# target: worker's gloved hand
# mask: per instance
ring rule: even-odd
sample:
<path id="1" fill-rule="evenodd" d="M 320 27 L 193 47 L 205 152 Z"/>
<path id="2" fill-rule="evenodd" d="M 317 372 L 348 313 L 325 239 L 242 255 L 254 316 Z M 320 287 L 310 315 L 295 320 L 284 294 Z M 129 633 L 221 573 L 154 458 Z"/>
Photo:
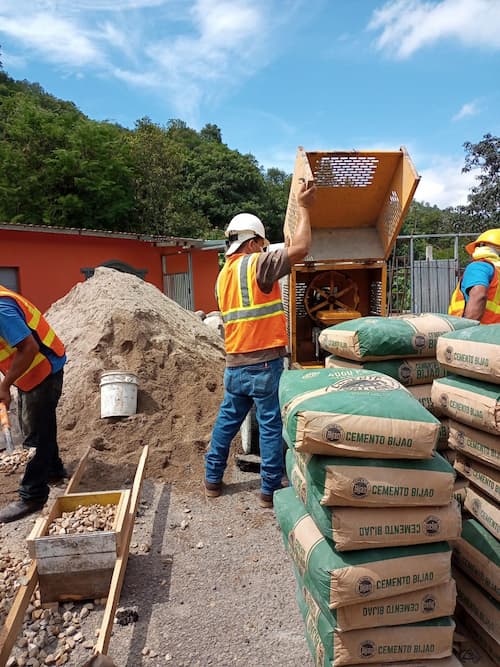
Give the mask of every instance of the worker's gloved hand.
<path id="1" fill-rule="evenodd" d="M 306 208 L 310 208 L 313 204 L 315 200 L 316 194 L 316 187 L 314 181 L 310 181 L 306 184 L 301 178 L 301 182 L 297 194 L 297 202 L 299 206 Z"/>

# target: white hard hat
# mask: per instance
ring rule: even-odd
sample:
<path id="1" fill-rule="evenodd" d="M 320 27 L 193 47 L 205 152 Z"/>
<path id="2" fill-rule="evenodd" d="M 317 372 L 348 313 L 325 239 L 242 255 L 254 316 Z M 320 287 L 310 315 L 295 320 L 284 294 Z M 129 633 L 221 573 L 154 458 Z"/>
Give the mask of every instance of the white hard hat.
<path id="1" fill-rule="evenodd" d="M 266 239 L 264 225 L 258 217 L 252 214 L 246 213 L 241 213 L 233 217 L 225 231 L 225 235 L 228 239 L 228 246 L 226 252 L 226 257 L 235 253 L 244 242 L 257 236 L 264 239 L 266 247 L 270 242 Z"/>

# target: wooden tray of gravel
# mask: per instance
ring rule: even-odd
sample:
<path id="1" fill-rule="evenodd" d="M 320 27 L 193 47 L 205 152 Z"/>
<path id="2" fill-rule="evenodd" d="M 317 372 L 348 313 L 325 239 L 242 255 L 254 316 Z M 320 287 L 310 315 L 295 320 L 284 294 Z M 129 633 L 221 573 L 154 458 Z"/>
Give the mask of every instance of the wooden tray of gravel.
<path id="1" fill-rule="evenodd" d="M 103 492 L 66 494 L 57 498 L 52 506 L 48 516 L 37 521 L 27 541 L 30 555 L 37 562 L 41 600 L 43 604 L 67 600 L 93 599 L 107 597 L 116 560 L 122 549 L 122 531 L 129 503 L 130 493 L 129 489 Z M 75 524 L 85 512 L 82 508 L 89 508 L 93 516 L 86 519 L 90 526 L 82 526 L 82 532 L 77 532 Z M 114 506 L 113 518 L 106 524 L 99 515 L 106 506 Z"/>

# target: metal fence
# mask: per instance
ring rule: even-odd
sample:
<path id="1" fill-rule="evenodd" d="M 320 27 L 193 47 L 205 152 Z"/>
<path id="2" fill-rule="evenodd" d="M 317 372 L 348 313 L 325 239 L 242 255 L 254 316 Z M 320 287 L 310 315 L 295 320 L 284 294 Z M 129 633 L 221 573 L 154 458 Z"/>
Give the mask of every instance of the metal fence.
<path id="1" fill-rule="evenodd" d="M 452 293 L 466 265 L 470 259 L 463 250 L 466 243 L 476 238 L 477 235 L 459 233 L 455 234 L 439 234 L 399 236 L 388 263 L 388 314 L 433 312 L 446 314 Z"/>

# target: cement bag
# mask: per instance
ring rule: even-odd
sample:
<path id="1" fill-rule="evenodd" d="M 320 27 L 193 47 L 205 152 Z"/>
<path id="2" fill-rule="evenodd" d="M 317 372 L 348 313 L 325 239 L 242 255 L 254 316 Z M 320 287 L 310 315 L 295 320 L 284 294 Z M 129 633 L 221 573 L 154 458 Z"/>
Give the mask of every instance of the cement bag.
<path id="1" fill-rule="evenodd" d="M 322 330 L 319 337 L 319 344 L 324 350 L 340 357 L 363 362 L 397 358 L 436 357 L 436 343 L 439 336 L 454 330 L 479 325 L 477 321 L 440 314 L 407 315 L 396 317 L 363 317 L 338 324 Z"/>
<path id="2" fill-rule="evenodd" d="M 433 404 L 432 400 L 431 395 L 432 384 L 421 384 L 423 385 L 412 386 L 407 389 L 414 398 L 419 401 L 420 404 L 432 414 L 438 418 L 442 413 L 439 407 Z M 439 439 L 441 439 L 442 435 L 440 430 Z"/>
<path id="3" fill-rule="evenodd" d="M 336 667 L 355 664 L 362 660 L 362 664 L 378 664 L 382 658 L 385 664 L 397 662 L 402 658 L 416 660 L 420 658 L 441 658 L 452 654 L 453 634 L 455 625 L 452 619 L 447 617 L 409 625 L 372 628 L 348 631 L 342 631 L 331 625 L 321 612 L 317 613 L 310 610 L 298 589 L 297 597 L 299 608 L 303 616 L 306 629 L 306 635 L 316 661 L 316 665 L 332 665 Z"/>
<path id="4" fill-rule="evenodd" d="M 440 426 L 437 445 L 437 450 L 440 451 L 448 448 L 449 432 L 449 419 L 440 419 Z M 431 387 L 432 390 L 432 384 Z"/>
<path id="5" fill-rule="evenodd" d="M 313 485 L 320 496 L 321 505 L 363 507 L 398 507 L 448 505 L 452 499 L 456 474 L 453 468 L 443 457 L 436 453 L 431 458 L 419 460 L 387 459 L 361 459 L 313 455 L 291 449 L 293 460 L 305 477 L 307 485 Z M 286 434 L 285 439 L 288 445 Z"/>
<path id="6" fill-rule="evenodd" d="M 406 593 L 448 582 L 451 578 L 450 569 L 451 553 L 450 546 L 445 542 L 407 547 L 373 549 L 344 553 L 337 552 L 330 541 L 323 537 L 301 501 L 296 496 L 292 487 L 275 492 L 274 505 L 276 516 L 289 552 L 305 584 L 309 587 L 311 583 L 329 608 L 336 608 L 365 601 Z"/>
<path id="7" fill-rule="evenodd" d="M 405 386 L 414 386 L 430 384 L 435 379 L 446 375 L 446 371 L 434 358 L 408 359 L 394 359 L 379 361 L 370 361 L 360 362 L 350 361 L 334 355 L 326 356 L 325 363 L 325 367 L 330 368 L 344 368 L 372 370 L 383 373 L 397 380 Z"/>
<path id="8" fill-rule="evenodd" d="M 450 464 L 450 465 L 454 465 L 456 457 L 456 452 L 457 451 L 452 448 L 447 448 L 449 449 L 444 449 L 440 451 L 440 455 L 447 460 Z"/>
<path id="9" fill-rule="evenodd" d="M 449 428 L 449 446 L 464 454 L 488 465 L 500 470 L 500 439 L 496 436 L 484 432 L 464 425 L 453 420 L 448 420 Z"/>
<path id="10" fill-rule="evenodd" d="M 442 366 L 454 374 L 474 378 L 491 383 L 500 384 L 500 323 L 469 328 L 459 331 L 448 333 L 439 338 L 436 352 L 437 358 Z"/>
<path id="11" fill-rule="evenodd" d="M 448 616 L 454 613 L 456 601 L 456 587 L 453 579 L 444 584 L 410 592 L 402 595 L 392 596 L 370 602 L 364 602 L 335 609 L 330 609 L 321 604 L 321 598 L 314 589 L 307 588 L 295 569 L 297 581 L 300 588 L 310 610 L 316 618 L 320 610 L 331 624 L 339 629 L 344 631 L 364 628 L 399 625 Z"/>
<path id="12" fill-rule="evenodd" d="M 455 482 L 453 490 L 453 496 L 462 507 L 463 507 L 465 501 L 466 493 L 467 489 L 469 485 L 469 480 L 459 477 Z"/>
<path id="13" fill-rule="evenodd" d="M 474 486 L 470 485 L 468 488 L 464 505 L 465 509 L 469 511 L 497 540 L 500 540 L 500 508 L 498 503 L 479 492 Z"/>
<path id="14" fill-rule="evenodd" d="M 377 508 L 329 507 L 320 504 L 321 496 L 313 485 L 307 485 L 304 477 L 296 465 L 290 465 L 292 453 L 289 449 L 287 456 L 287 472 L 297 495 L 301 500 L 323 536 L 333 541 L 337 552 L 393 546 L 402 546 L 458 539 L 461 531 L 461 515 L 459 503 L 454 500 L 448 505 L 440 507 Z"/>
<path id="15" fill-rule="evenodd" d="M 456 630 L 454 636 L 454 652 L 458 657 L 463 667 L 498 667 L 498 663 L 493 662 L 487 653 L 471 636 L 466 626 L 458 619 L 456 619 Z"/>
<path id="16" fill-rule="evenodd" d="M 500 602 L 500 547 L 498 542 L 483 526 L 473 519 L 464 520 L 461 538 L 453 543 L 453 563 L 457 566 L 494 598 Z"/>
<path id="17" fill-rule="evenodd" d="M 500 641 L 500 603 L 487 593 L 464 574 L 457 568 L 453 568 L 453 575 L 456 581 L 457 591 L 457 599 L 465 611 L 496 641 Z"/>
<path id="18" fill-rule="evenodd" d="M 500 666 L 500 642 L 494 639 L 468 614 L 464 610 L 461 605 L 457 605 L 457 612 L 461 614 L 461 619 L 465 624 L 468 632 L 472 637 L 487 653 L 492 659 L 495 667 Z M 482 667 L 481 663 L 476 663 L 481 667 Z"/>
<path id="19" fill-rule="evenodd" d="M 500 471 L 492 467 L 489 467 L 474 460 L 463 456 L 460 452 L 456 452 L 456 458 L 454 464 L 455 469 L 463 476 L 471 481 L 475 486 L 493 499 L 497 504 L 500 503 Z"/>
<path id="20" fill-rule="evenodd" d="M 395 380 L 383 374 L 362 370 L 336 369 L 316 369 L 312 370 L 292 370 L 284 372 L 280 379 L 279 398 L 283 420 L 283 427 L 290 441 L 297 450 L 315 454 L 372 458 L 430 458 L 437 441 L 440 423 Z"/>
<path id="21" fill-rule="evenodd" d="M 500 386 L 472 379 L 450 375 L 445 378 L 438 379 L 433 382 L 431 393 L 433 403 L 446 415 L 460 422 L 473 427 L 496 435 L 500 435 Z"/>

